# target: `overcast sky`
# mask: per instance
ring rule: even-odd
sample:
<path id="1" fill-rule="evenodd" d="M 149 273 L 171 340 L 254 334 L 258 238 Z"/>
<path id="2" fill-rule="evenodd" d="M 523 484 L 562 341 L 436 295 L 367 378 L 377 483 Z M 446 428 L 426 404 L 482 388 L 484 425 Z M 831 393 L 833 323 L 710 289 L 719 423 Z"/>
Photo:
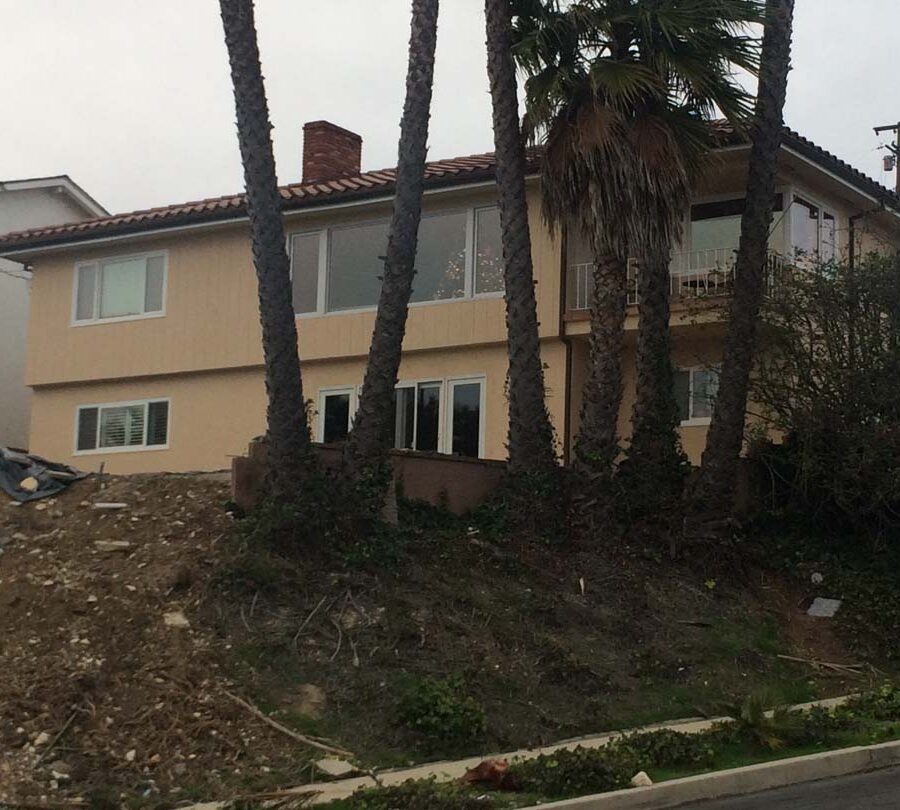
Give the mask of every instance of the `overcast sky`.
<path id="1" fill-rule="evenodd" d="M 2 119 L 0 130 L 0 180 L 67 173 L 113 212 L 237 192 L 242 184 L 227 59 L 215 0 L 0 0 Z M 363 168 L 382 168 L 394 164 L 403 97 L 410 0 L 257 0 L 257 21 L 281 183 L 298 181 L 301 169 L 301 127 L 306 120 L 328 119 L 363 135 Z M 794 47 L 786 123 L 884 183 L 893 182 L 881 169 L 882 152 L 871 127 L 900 119 L 900 57 L 900 0 L 796 0 Z M 483 49 L 483 0 L 442 0 L 429 155 L 433 160 L 492 149 Z"/>

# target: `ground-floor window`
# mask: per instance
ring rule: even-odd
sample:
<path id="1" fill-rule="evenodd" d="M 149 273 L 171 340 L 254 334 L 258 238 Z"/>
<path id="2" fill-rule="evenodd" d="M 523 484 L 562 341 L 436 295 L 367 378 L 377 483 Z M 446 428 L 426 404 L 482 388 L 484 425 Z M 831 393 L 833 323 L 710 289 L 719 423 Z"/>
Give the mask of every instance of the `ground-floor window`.
<path id="1" fill-rule="evenodd" d="M 324 389 L 319 391 L 319 398 L 318 441 L 325 443 L 331 443 L 340 442 L 346 439 L 351 426 L 356 407 L 356 392 L 353 386 L 344 388 Z"/>
<path id="2" fill-rule="evenodd" d="M 392 446 L 396 448 L 477 457 L 483 456 L 484 412 L 484 378 L 427 379 L 420 381 L 400 381 L 395 390 L 390 426 Z M 356 409 L 359 391 L 353 386 L 320 390 L 319 395 L 317 440 L 327 443 L 343 441 L 348 435 Z"/>
<path id="3" fill-rule="evenodd" d="M 168 399 L 138 401 L 79 406 L 77 410 L 76 425 L 76 453 L 114 450 L 118 451 L 148 449 L 162 449 L 168 445 L 169 418 L 170 403 Z"/>
<path id="4" fill-rule="evenodd" d="M 450 406 L 449 425 L 450 453 L 470 457 L 479 457 L 481 453 L 483 419 L 482 418 L 482 409 L 483 384 L 481 380 L 454 380 L 449 382 L 450 390 L 449 402 Z"/>
<path id="5" fill-rule="evenodd" d="M 718 389 L 719 366 L 682 368 L 676 369 L 674 377 L 676 402 L 678 408 L 680 421 L 684 425 L 709 423 Z"/>

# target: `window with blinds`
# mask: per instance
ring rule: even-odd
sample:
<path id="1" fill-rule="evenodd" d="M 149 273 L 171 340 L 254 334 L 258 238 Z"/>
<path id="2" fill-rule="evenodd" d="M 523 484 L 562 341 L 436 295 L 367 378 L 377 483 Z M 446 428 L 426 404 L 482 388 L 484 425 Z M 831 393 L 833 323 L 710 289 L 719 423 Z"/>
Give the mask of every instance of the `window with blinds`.
<path id="1" fill-rule="evenodd" d="M 169 400 L 148 400 L 144 401 L 84 406 L 77 408 L 76 449 L 77 453 L 118 450 L 160 449 L 168 445 Z"/>
<path id="2" fill-rule="evenodd" d="M 166 276 L 166 257 L 164 252 L 140 256 L 124 257 L 82 263 L 76 266 L 74 301 L 74 322 L 81 323 L 132 318 L 163 313 Z"/>

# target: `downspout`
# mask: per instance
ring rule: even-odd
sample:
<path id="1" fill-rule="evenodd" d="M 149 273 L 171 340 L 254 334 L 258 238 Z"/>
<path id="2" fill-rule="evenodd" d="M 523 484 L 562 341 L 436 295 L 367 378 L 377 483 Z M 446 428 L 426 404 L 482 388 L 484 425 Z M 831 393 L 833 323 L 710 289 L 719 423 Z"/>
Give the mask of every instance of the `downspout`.
<path id="1" fill-rule="evenodd" d="M 572 375 L 572 360 L 573 350 L 571 337 L 567 335 L 565 316 L 567 309 L 567 284 L 568 272 L 567 261 L 568 227 L 564 225 L 560 230 L 561 247 L 560 254 L 560 298 L 558 324 L 558 335 L 564 345 L 565 355 L 563 437 L 562 445 L 563 463 L 566 467 L 570 463 L 571 455 L 571 397 Z"/>

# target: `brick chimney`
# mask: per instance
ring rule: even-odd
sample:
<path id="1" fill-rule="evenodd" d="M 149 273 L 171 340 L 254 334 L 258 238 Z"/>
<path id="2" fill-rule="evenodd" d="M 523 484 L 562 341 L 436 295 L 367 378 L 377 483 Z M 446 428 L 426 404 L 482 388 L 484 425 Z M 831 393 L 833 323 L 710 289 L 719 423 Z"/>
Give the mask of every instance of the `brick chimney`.
<path id="1" fill-rule="evenodd" d="M 303 151 L 303 171 L 302 180 L 304 184 L 326 181 L 360 174 L 362 138 L 355 133 L 324 120 L 305 123 L 303 130 L 304 134 Z"/>

